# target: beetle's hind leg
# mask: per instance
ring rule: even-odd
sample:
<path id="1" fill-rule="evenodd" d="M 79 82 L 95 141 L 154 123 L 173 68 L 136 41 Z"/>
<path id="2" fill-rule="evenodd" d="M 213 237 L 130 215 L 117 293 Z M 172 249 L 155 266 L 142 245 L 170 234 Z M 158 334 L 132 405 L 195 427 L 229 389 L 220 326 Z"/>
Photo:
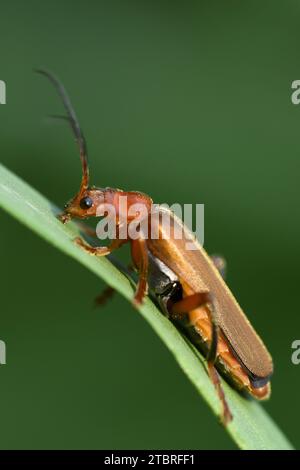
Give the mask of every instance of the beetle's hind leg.
<path id="1" fill-rule="evenodd" d="M 171 313 L 174 318 L 180 318 L 181 316 L 199 308 L 199 307 L 210 306 L 210 308 L 207 308 L 207 313 L 209 314 L 211 325 L 211 341 L 210 346 L 207 357 L 207 360 L 213 363 L 215 362 L 217 354 L 218 338 L 218 329 L 214 306 L 211 294 L 208 292 L 201 292 L 189 295 L 178 301 L 171 306 Z"/>
<path id="2" fill-rule="evenodd" d="M 208 372 L 211 380 L 216 390 L 223 407 L 222 417 L 222 421 L 225 426 L 232 420 L 232 415 L 226 400 L 225 395 L 220 379 L 220 377 L 215 367 L 215 361 L 217 357 L 218 335 L 218 328 L 216 318 L 215 306 L 213 298 L 211 296 L 210 304 L 210 308 L 212 327 L 212 336 L 211 345 L 207 357 Z"/>
<path id="3" fill-rule="evenodd" d="M 222 404 L 222 409 L 223 407 L 221 419 L 225 427 L 233 418 L 229 407 L 226 400 L 225 395 L 220 379 L 220 377 L 214 365 L 215 364 L 210 361 L 208 361 L 208 373 L 211 380 L 217 392 L 219 398 Z"/>
<path id="4" fill-rule="evenodd" d="M 216 390 L 222 406 L 222 421 L 225 426 L 232 420 L 232 416 L 226 400 L 218 372 L 215 367 L 215 361 L 217 357 L 218 337 L 218 329 L 213 296 L 208 292 L 203 293 L 198 293 L 190 295 L 175 303 L 171 307 L 171 314 L 176 318 L 177 318 L 202 306 L 208 305 L 208 309 L 211 323 L 211 341 L 207 356 L 208 374 Z"/>

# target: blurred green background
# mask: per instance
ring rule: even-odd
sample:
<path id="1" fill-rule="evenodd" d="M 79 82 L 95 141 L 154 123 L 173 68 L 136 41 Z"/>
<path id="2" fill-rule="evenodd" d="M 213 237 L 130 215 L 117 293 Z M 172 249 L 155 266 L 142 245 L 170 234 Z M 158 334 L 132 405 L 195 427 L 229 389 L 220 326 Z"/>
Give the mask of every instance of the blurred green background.
<path id="1" fill-rule="evenodd" d="M 297 448 L 300 444 L 298 424 L 299 408 L 300 367 L 291 364 L 291 342 L 300 338 L 299 293 L 299 200 L 300 108 L 291 104 L 291 81 L 300 78 L 300 5 L 298 1 L 143 1 L 34 1 L 1 2 L 0 37 L 0 78 L 7 83 L 7 104 L 0 107 L 1 162 L 61 207 L 73 195 L 79 186 L 80 172 L 78 153 L 70 132 L 65 125 L 43 119 L 48 114 L 61 112 L 61 104 L 47 80 L 32 73 L 34 67 L 45 67 L 55 72 L 65 84 L 72 98 L 88 141 L 93 182 L 98 185 L 140 190 L 151 195 L 155 202 L 205 203 L 205 247 L 209 253 L 223 253 L 228 262 L 228 283 L 273 354 L 275 365 L 272 399 L 264 405 Z M 7 343 L 7 364 L 0 369 L 0 447 L 4 449 L 27 448 L 89 448 L 225 449 L 236 448 L 158 338 L 130 305 L 118 296 L 102 310 L 92 309 L 93 298 L 104 288 L 98 279 L 74 261 L 60 253 L 2 211 L 0 217 L 1 289 L 1 317 L 0 338 Z"/>

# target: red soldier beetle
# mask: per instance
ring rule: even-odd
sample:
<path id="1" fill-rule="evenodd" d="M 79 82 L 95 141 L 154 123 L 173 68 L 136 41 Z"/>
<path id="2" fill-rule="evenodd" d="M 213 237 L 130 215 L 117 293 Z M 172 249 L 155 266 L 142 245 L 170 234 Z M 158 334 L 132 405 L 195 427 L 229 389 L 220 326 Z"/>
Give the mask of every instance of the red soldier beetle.
<path id="1" fill-rule="evenodd" d="M 130 216 L 130 208 L 137 203 L 144 205 L 150 215 L 154 201 L 149 196 L 136 191 L 125 192 L 119 189 L 90 187 L 89 182 L 89 170 L 86 143 L 77 118 L 63 85 L 49 72 L 37 70 L 50 80 L 57 90 L 63 102 L 67 116 L 57 116 L 68 120 L 72 128 L 79 147 L 82 167 L 82 177 L 79 191 L 67 205 L 59 218 L 64 224 L 73 218 L 83 219 L 97 216 L 99 207 L 105 204 L 111 204 L 115 209 L 117 228 L 116 237 L 109 246 L 92 247 L 79 237 L 74 240 L 82 249 L 95 256 L 106 256 L 126 243 L 130 243 L 133 263 L 139 277 L 134 299 L 135 304 L 141 303 L 149 289 L 152 296 L 164 314 L 183 329 L 192 341 L 207 357 L 208 373 L 216 389 L 223 407 L 222 416 L 223 423 L 227 424 L 232 418 L 221 384 L 217 370 L 239 391 L 245 391 L 258 400 L 268 399 L 271 390 L 270 379 L 273 372 L 272 358 L 260 338 L 256 333 L 223 279 L 222 273 L 224 266 L 220 258 L 210 258 L 188 229 L 173 213 L 169 212 L 172 227 L 178 226 L 182 229 L 183 237 L 177 240 L 173 235 L 165 237 L 163 225 L 160 218 L 156 221 L 159 234 L 159 238 L 144 237 L 142 231 L 140 237 L 133 239 L 128 232 L 125 238 L 119 238 L 120 221 L 119 200 L 121 196 L 127 196 L 127 209 L 126 218 L 127 224 L 139 216 L 135 213 Z M 194 244 L 193 250 L 186 250 L 186 241 Z M 112 295 L 110 288 L 105 297 Z M 161 214 L 167 209 L 159 208 Z M 152 223 L 149 217 L 148 225 Z"/>

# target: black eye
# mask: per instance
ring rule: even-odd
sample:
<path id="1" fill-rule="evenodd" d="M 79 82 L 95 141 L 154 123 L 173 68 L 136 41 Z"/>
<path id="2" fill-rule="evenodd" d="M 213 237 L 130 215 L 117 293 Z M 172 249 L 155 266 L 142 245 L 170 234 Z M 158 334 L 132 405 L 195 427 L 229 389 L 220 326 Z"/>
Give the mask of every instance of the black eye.
<path id="1" fill-rule="evenodd" d="M 80 207 L 83 209 L 87 209 L 91 208 L 93 204 L 93 200 L 89 197 L 87 196 L 83 198 L 80 201 Z"/>

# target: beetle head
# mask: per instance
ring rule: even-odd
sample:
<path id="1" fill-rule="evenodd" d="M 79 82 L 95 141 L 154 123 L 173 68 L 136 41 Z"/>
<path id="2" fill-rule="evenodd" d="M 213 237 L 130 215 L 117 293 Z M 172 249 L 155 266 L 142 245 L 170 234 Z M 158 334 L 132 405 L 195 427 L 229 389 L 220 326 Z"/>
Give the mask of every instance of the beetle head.
<path id="1" fill-rule="evenodd" d="M 68 222 L 72 218 L 78 218 L 82 219 L 96 216 L 98 208 L 104 203 L 105 197 L 105 193 L 102 189 L 96 188 L 87 188 L 83 191 L 79 191 L 79 193 L 65 205 L 64 212 L 59 215 L 59 219 L 64 223 Z"/>

